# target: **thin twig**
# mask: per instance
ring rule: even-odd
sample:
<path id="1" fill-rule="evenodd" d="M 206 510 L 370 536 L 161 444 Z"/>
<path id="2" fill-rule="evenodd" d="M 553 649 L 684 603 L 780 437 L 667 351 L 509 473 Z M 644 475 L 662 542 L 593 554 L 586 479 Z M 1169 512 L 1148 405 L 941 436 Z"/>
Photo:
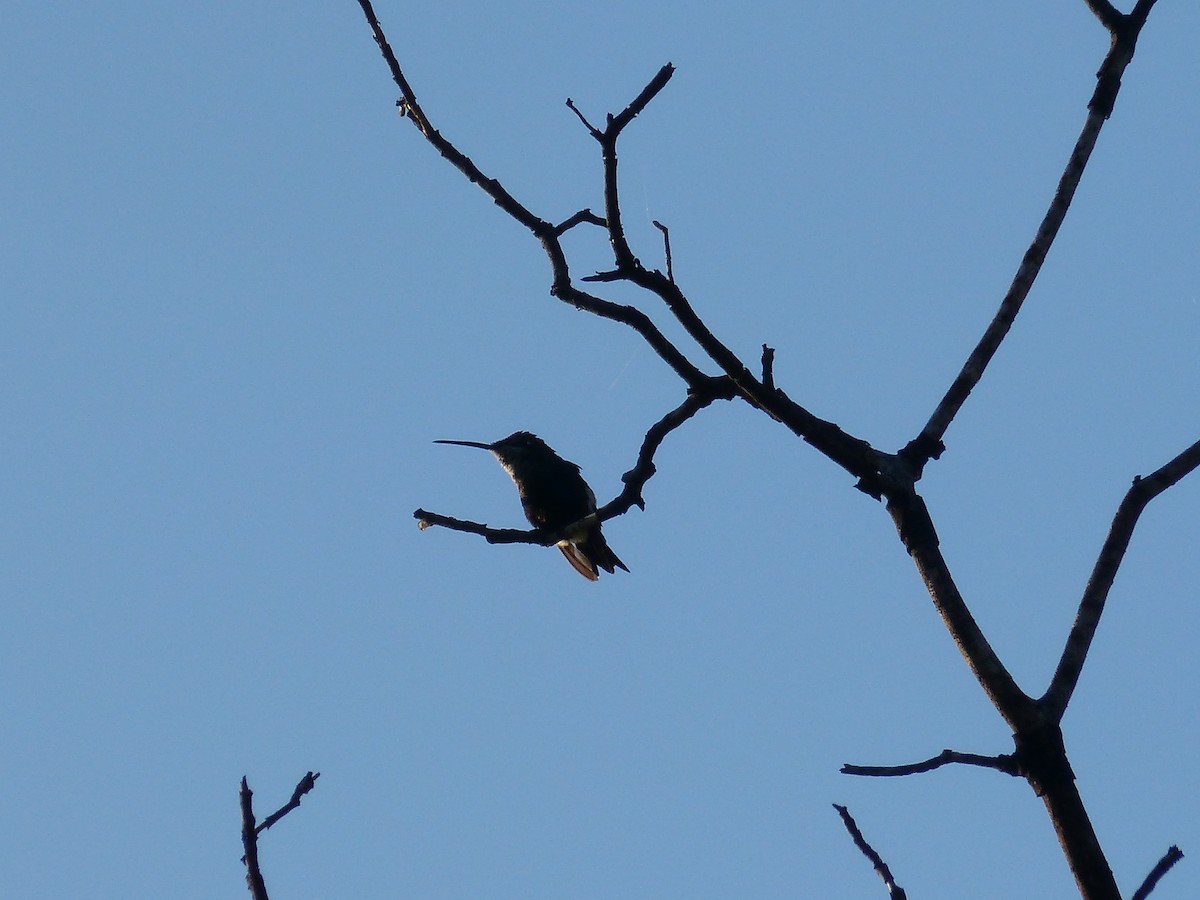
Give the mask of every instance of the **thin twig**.
<path id="1" fill-rule="evenodd" d="M 762 346 L 762 355 L 761 359 L 762 371 L 762 384 L 767 391 L 774 391 L 775 387 L 773 371 L 773 367 L 775 355 L 775 350 L 764 343 Z"/>
<path id="2" fill-rule="evenodd" d="M 673 271 L 673 266 L 669 232 L 667 227 L 657 220 L 653 220 L 652 224 L 662 232 L 664 242 L 665 262 L 668 280 L 673 284 L 675 281 Z"/>
<path id="3" fill-rule="evenodd" d="M 577 212 L 555 227 L 555 232 L 558 237 L 580 224 L 586 223 L 602 227 L 606 224 L 604 219 L 590 210 L 585 208 Z"/>
<path id="4" fill-rule="evenodd" d="M 963 753 L 946 749 L 936 756 L 923 761 L 911 764 L 894 766 L 867 766 L 844 764 L 840 770 L 842 774 L 875 777 L 895 777 L 928 772 L 947 764 L 962 764 L 994 769 L 1013 776 L 1020 776 L 1015 757 L 1008 754 L 993 756 Z"/>
<path id="5" fill-rule="evenodd" d="M 1132 896 L 1130 900 L 1145 900 L 1155 888 L 1161 879 L 1184 855 L 1178 846 L 1172 845 L 1155 866 Z"/>
<path id="6" fill-rule="evenodd" d="M 309 771 L 298 783 L 289 801 L 278 810 L 270 815 L 257 826 L 256 834 L 268 829 L 283 817 L 300 805 L 301 798 L 314 788 L 316 779 L 320 777 L 320 773 Z"/>
<path id="7" fill-rule="evenodd" d="M 1123 16 L 1108 0 L 1083 0 L 1101 22 L 1110 32 L 1116 29 L 1119 25 Z"/>
<path id="8" fill-rule="evenodd" d="M 598 140 L 602 138 L 600 130 L 593 126 L 575 104 L 572 98 L 568 97 L 566 101 L 567 106 L 578 118 L 592 136 Z"/>
<path id="9" fill-rule="evenodd" d="M 838 804 L 833 804 L 858 849 L 868 858 L 888 889 L 889 895 L 894 900 L 906 900 L 907 896 L 903 888 L 897 884 L 888 866 L 874 849 L 866 840 L 846 807 Z"/>
<path id="10" fill-rule="evenodd" d="M 604 520 L 623 513 L 635 505 L 644 510 L 645 506 L 642 491 L 647 481 L 655 474 L 654 455 L 668 434 L 681 426 L 692 417 L 718 399 L 731 400 L 737 395 L 733 385 L 727 378 L 714 378 L 709 383 L 709 389 L 700 391 L 690 391 L 684 402 L 666 414 L 648 430 L 641 446 L 635 466 L 620 477 L 625 487 L 619 495 L 599 510 L 598 515 Z"/>

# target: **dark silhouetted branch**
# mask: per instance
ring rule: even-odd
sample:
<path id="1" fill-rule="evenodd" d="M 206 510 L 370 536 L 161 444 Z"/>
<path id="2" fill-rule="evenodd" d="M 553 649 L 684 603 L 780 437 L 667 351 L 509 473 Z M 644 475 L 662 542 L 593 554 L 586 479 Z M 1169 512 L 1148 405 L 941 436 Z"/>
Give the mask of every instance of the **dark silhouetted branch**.
<path id="1" fill-rule="evenodd" d="M 1145 900 L 1155 888 L 1161 879 L 1184 855 L 1177 846 L 1172 845 L 1155 866 L 1132 896 L 1130 900 Z"/>
<path id="2" fill-rule="evenodd" d="M 672 256 L 669 231 L 667 227 L 657 220 L 653 220 L 652 223 L 663 235 L 666 271 L 668 280 L 673 284 L 675 280 L 674 277 Z"/>
<path id="3" fill-rule="evenodd" d="M 762 371 L 762 383 L 765 389 L 769 391 L 775 391 L 773 367 L 775 354 L 775 350 L 764 343 L 762 346 L 762 355 L 761 359 Z"/>
<path id="4" fill-rule="evenodd" d="M 256 834 L 268 829 L 287 814 L 299 806 L 303 796 L 311 791 L 315 786 L 316 779 L 320 777 L 320 773 L 309 771 L 298 783 L 290 799 L 286 804 L 263 820 L 257 827 Z"/>
<path id="5" fill-rule="evenodd" d="M 846 807 L 838 804 L 833 804 L 858 849 L 866 856 L 886 886 L 890 897 L 894 900 L 906 900 L 907 896 L 903 888 L 897 884 L 888 866 L 874 849 L 866 840 Z"/>
<path id="6" fill-rule="evenodd" d="M 662 442 L 669 433 L 678 428 L 697 413 L 718 399 L 730 400 L 737 396 L 736 390 L 728 378 L 712 378 L 708 390 L 691 390 L 683 403 L 665 415 L 648 430 L 641 446 L 635 466 L 624 474 L 621 479 L 625 486 L 621 494 L 600 509 L 597 514 L 604 520 L 622 514 L 635 505 L 644 510 L 645 506 L 642 491 L 645 484 L 655 473 L 654 455 Z"/>
<path id="7" fill-rule="evenodd" d="M 1085 0 L 1112 36 L 1112 44 L 1099 70 L 1088 114 L 1047 209 L 992 320 L 921 431 L 898 454 L 885 453 L 804 408 L 774 383 L 774 351 L 763 344 L 761 379 L 707 326 L 675 279 L 668 229 L 655 221 L 663 236 L 667 272 L 644 267 L 630 246 L 622 221 L 617 145 L 620 134 L 669 82 L 675 69 L 664 65 L 622 112 L 607 115 L 603 127 L 592 124 L 569 98 L 566 104 L 600 146 L 603 171 L 604 216 L 583 209 L 556 226 L 533 214 L 433 128 L 395 59 L 367 0 L 359 0 L 403 98 L 398 105 L 436 150 L 541 242 L 552 268 L 551 294 L 562 302 L 634 329 L 688 386 L 688 397 L 649 429 L 620 495 L 593 514 L 598 521 L 644 506 L 643 487 L 655 471 L 654 454 L 666 435 L 716 400 L 739 397 L 762 410 L 858 479 L 855 487 L 886 504 L 900 538 L 912 558 L 945 625 L 990 700 L 1014 731 L 1015 754 L 987 757 L 948 751 L 933 759 L 906 767 L 846 767 L 853 774 L 896 775 L 925 771 L 953 762 L 985 767 L 1024 777 L 1044 802 L 1082 894 L 1089 900 L 1118 900 L 1120 894 L 1075 786 L 1059 723 L 1076 684 L 1108 592 L 1140 511 L 1151 498 L 1200 464 L 1200 444 L 1132 488 L 1122 504 L 1088 586 L 1064 653 L 1046 696 L 1037 703 L 1020 689 L 981 631 L 953 580 L 926 503 L 915 489 L 926 465 L 945 451 L 944 436 L 1005 339 L 1030 292 L 1063 223 L 1105 120 L 1109 117 L 1139 35 L 1155 0 L 1139 0 L 1131 13 L 1121 14 L 1106 0 Z M 657 297 L 694 343 L 722 373 L 716 377 L 701 370 L 641 310 L 596 296 L 575 285 L 560 238 L 569 230 L 583 223 L 605 227 L 613 255 L 613 266 L 579 280 L 583 283 L 632 285 Z M 436 525 L 481 535 L 493 543 L 553 544 L 567 533 L 504 529 L 416 510 L 421 527 Z M 837 807 L 860 848 L 869 849 L 844 807 Z M 880 871 L 894 896 L 904 896 L 883 867 Z"/>
<path id="8" fill-rule="evenodd" d="M 252 792 L 244 775 L 240 788 L 240 800 L 244 854 L 243 860 L 247 870 L 246 881 L 252 897 L 256 900 L 269 900 L 263 877 L 260 869 L 257 852 L 257 833 L 252 805 Z"/>
<path id="9" fill-rule="evenodd" d="M 1104 122 L 1111 114 L 1124 70 L 1131 60 L 1138 35 L 1155 0 L 1144 0 L 1126 17 L 1102 0 L 1088 0 L 1088 4 L 1113 35 L 1113 43 L 1097 74 L 1098 82 L 1082 131 L 1070 156 L 1048 209 L 995 316 L 920 434 L 901 452 L 913 463 L 918 475 L 929 460 L 938 458 L 945 449 L 943 441 L 946 431 L 976 385 L 1010 329 L 1033 285 L 1064 220 Z"/>
<path id="10" fill-rule="evenodd" d="M 487 194 L 499 208 L 532 233 L 541 243 L 549 259 L 553 275 L 551 295 L 578 308 L 629 326 L 639 333 L 662 359 L 690 386 L 701 383 L 707 376 L 688 360 L 657 328 L 647 316 L 632 307 L 616 304 L 588 294 L 574 287 L 565 253 L 560 242 L 561 234 L 580 222 L 604 222 L 597 216 L 586 212 L 577 213 L 561 225 L 556 226 L 535 215 L 504 188 L 500 181 L 489 177 L 466 155 L 434 128 L 406 78 L 377 18 L 370 0 L 358 0 L 375 40 L 402 95 L 399 107 L 438 153 Z M 650 83 L 618 118 L 625 124 L 632 119 L 669 79 L 669 64 Z"/>
<path id="11" fill-rule="evenodd" d="M 1037 712 L 1033 702 L 1019 687 L 983 634 L 959 591 L 940 549 L 936 530 L 924 501 L 913 489 L 889 491 L 887 506 L 903 543 L 913 559 L 939 614 L 973 673 L 997 709 L 1015 732 L 1038 722 Z"/>
<path id="12" fill-rule="evenodd" d="M 949 764 L 961 764 L 994 769 L 1012 776 L 1020 776 L 1020 772 L 1014 756 L 1006 754 L 990 756 L 957 752 L 949 749 L 945 749 L 935 757 L 917 763 L 894 766 L 867 766 L 844 764 L 840 770 L 843 774 L 874 777 L 897 777 L 928 772 Z"/>
<path id="13" fill-rule="evenodd" d="M 1123 15 L 1107 0 L 1085 0 L 1086 4 L 1109 31 L 1114 31 L 1120 24 Z"/>
<path id="14" fill-rule="evenodd" d="M 250 892 L 254 900 L 269 900 L 258 857 L 258 835 L 273 825 L 290 812 L 298 807 L 303 796 L 312 790 L 320 774 L 309 771 L 298 783 L 289 801 L 281 808 L 267 817 L 262 823 L 257 825 L 252 805 L 253 792 L 249 789 L 247 778 L 243 776 L 239 790 L 242 827 L 242 838 L 244 853 L 242 860 L 247 869 L 246 879 Z"/>
<path id="15" fill-rule="evenodd" d="M 1040 703 L 1048 717 L 1060 721 L 1073 694 L 1104 609 L 1107 598 L 1131 540 L 1138 519 L 1149 502 L 1200 466 L 1200 441 L 1198 441 L 1149 476 L 1135 479 L 1118 508 L 1083 594 L 1077 614 L 1062 655 L 1048 689 Z"/>
<path id="16" fill-rule="evenodd" d="M 558 237 L 580 224 L 585 223 L 604 227 L 606 223 L 603 218 L 595 214 L 589 209 L 583 209 L 574 214 L 563 222 L 555 227 L 555 232 Z"/>

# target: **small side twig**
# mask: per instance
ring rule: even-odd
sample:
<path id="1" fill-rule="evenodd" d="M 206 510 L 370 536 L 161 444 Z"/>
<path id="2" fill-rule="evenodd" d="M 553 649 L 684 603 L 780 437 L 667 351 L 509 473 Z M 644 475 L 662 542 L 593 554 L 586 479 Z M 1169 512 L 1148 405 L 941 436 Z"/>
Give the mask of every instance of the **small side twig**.
<path id="1" fill-rule="evenodd" d="M 1184 855 L 1177 846 L 1172 845 L 1155 866 L 1132 896 L 1130 900 L 1145 900 L 1155 888 L 1161 879 Z"/>
<path id="2" fill-rule="evenodd" d="M 775 354 L 775 350 L 764 343 L 762 346 L 762 355 L 761 359 L 762 371 L 762 383 L 764 388 L 769 391 L 775 391 L 775 386 L 773 372 L 773 367 Z"/>
<path id="3" fill-rule="evenodd" d="M 865 766 L 846 764 L 840 769 L 842 774 L 875 777 L 895 777 L 928 772 L 947 764 L 962 764 L 994 769 L 1013 776 L 1021 775 L 1014 755 L 1005 754 L 990 756 L 957 752 L 949 749 L 945 749 L 936 756 L 920 762 L 905 765 L 891 766 Z"/>
<path id="4" fill-rule="evenodd" d="M 715 377 L 710 380 L 705 390 L 690 390 L 684 402 L 666 414 L 648 430 L 641 446 L 635 466 L 624 474 L 621 479 L 625 486 L 621 493 L 598 511 L 598 517 L 605 520 L 624 513 L 635 505 L 644 510 L 645 506 L 642 490 L 647 481 L 655 474 L 654 456 L 658 448 L 669 433 L 681 426 L 692 417 L 718 399 L 731 400 L 737 396 L 736 386 L 727 377 Z"/>
<path id="5" fill-rule="evenodd" d="M 869 860 L 887 888 L 890 896 L 895 900 L 908 900 L 905 890 L 896 883 L 890 869 L 880 856 L 866 840 L 846 807 L 838 804 L 832 804 L 841 817 L 844 825 L 858 848 Z"/>
<path id="6" fill-rule="evenodd" d="M 548 546 L 555 544 L 560 538 L 557 534 L 537 529 L 494 528 L 483 523 L 443 515 L 419 508 L 412 514 L 418 521 L 418 529 L 423 530 L 432 526 L 444 527 L 451 530 L 483 536 L 488 543 L 497 544 L 521 543 Z"/>
<path id="7" fill-rule="evenodd" d="M 572 98 L 568 97 L 566 101 L 566 106 L 576 115 L 592 137 L 598 140 L 602 139 L 602 132 L 590 123 L 590 122 L 579 109 Z"/>
<path id="8" fill-rule="evenodd" d="M 556 236 L 560 236 L 580 224 L 586 223 L 602 227 L 606 225 L 605 219 L 597 215 L 590 209 L 585 208 L 577 212 L 561 223 L 554 228 L 554 232 Z"/>
<path id="9" fill-rule="evenodd" d="M 665 262 L 668 280 L 673 284 L 675 283 L 673 272 L 673 267 L 672 256 L 669 233 L 669 229 L 657 220 L 652 220 L 652 224 L 662 233 L 664 242 Z"/>
<path id="10" fill-rule="evenodd" d="M 320 777 L 320 773 L 309 771 L 298 783 L 289 801 L 278 810 L 270 815 L 257 826 L 256 834 L 268 829 L 284 816 L 300 805 L 301 798 L 314 788 L 316 779 Z"/>

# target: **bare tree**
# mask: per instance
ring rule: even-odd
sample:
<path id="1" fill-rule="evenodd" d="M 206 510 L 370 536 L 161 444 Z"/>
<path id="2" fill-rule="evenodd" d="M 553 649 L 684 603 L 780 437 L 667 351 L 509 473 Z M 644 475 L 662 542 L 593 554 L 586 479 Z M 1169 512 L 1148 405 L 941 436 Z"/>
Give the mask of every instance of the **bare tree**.
<path id="1" fill-rule="evenodd" d="M 924 424 L 903 447 L 887 451 L 810 412 L 774 380 L 774 350 L 764 344 L 760 359 L 747 363 L 725 344 L 696 312 L 674 275 L 669 231 L 661 222 L 663 268 L 646 266 L 631 247 L 623 225 L 617 147 L 621 135 L 669 83 L 675 68 L 665 64 L 625 108 L 595 124 L 569 99 L 567 104 L 599 147 L 602 164 L 604 210 L 582 209 L 558 222 L 540 217 L 435 128 L 394 54 L 369 0 L 358 0 L 401 95 L 397 106 L 435 150 L 518 224 L 538 239 L 550 263 L 551 295 L 562 302 L 633 329 L 682 382 L 682 399 L 647 430 L 621 492 L 594 513 L 602 522 L 644 505 L 642 490 L 655 471 L 654 454 L 667 436 L 717 400 L 747 402 L 856 478 L 856 488 L 883 503 L 942 620 L 979 685 L 1013 733 L 1012 751 L 983 755 L 949 750 L 925 761 L 903 766 L 846 765 L 842 771 L 861 776 L 901 776 L 954 764 L 986 767 L 1025 780 L 1043 802 L 1081 895 L 1092 900 L 1117 900 L 1118 886 L 1076 786 L 1061 726 L 1104 611 L 1105 603 L 1141 513 L 1152 500 L 1200 466 L 1200 440 L 1131 485 L 1115 513 L 1052 678 L 1040 697 L 1022 690 L 977 623 L 939 549 L 938 530 L 917 486 L 927 466 L 945 451 L 944 436 L 984 374 L 1021 309 L 1064 220 L 1105 121 L 1113 111 L 1123 78 L 1155 0 L 1139 0 L 1130 13 L 1122 13 L 1106 0 L 1084 0 L 1111 37 L 1083 125 L 1046 212 L 990 324 Z M 570 531 L 498 529 L 418 508 L 414 514 L 422 527 L 435 525 L 483 536 L 489 542 L 552 545 Z M 611 267 L 577 278 L 563 245 L 564 234 L 584 226 L 603 229 L 612 249 Z M 691 340 L 686 346 L 671 340 L 638 308 L 601 297 L 603 285 L 629 285 L 660 301 Z M 905 896 L 880 856 L 869 845 L 844 807 L 837 807 L 848 830 L 880 874 L 892 896 Z M 1172 846 L 1134 895 L 1144 898 L 1182 854 Z"/>

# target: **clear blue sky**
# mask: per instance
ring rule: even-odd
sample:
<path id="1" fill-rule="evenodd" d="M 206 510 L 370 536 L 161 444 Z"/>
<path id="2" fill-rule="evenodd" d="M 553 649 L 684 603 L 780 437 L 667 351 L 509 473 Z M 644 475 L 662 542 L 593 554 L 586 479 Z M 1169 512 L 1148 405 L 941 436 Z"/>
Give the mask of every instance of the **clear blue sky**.
<path id="1" fill-rule="evenodd" d="M 844 802 L 914 898 L 1071 897 L 1075 891 L 1040 803 L 1023 783 L 973 768 L 880 783 L 838 775 L 841 763 L 903 763 L 941 751 L 1006 752 L 1012 742 L 946 635 L 884 511 L 828 461 L 743 405 L 717 404 L 663 445 L 647 505 L 605 528 L 631 572 L 587 584 L 553 551 L 414 527 L 416 506 L 510 527 L 524 524 L 512 484 L 485 454 L 430 443 L 534 430 L 582 468 L 603 502 L 616 494 L 646 427 L 683 398 L 679 383 L 633 334 L 556 303 L 538 245 L 437 157 L 392 107 L 396 95 L 356 3 L 8 3 L 0 38 L 0 284 L 0 603 L 0 896 L 225 898 L 242 894 L 236 785 L 247 774 L 262 815 L 282 803 L 307 769 L 323 772 L 315 792 L 261 842 L 272 897 L 704 898 L 885 896 L 830 805 Z M 716 332 L 751 360 L 764 340 L 777 348 L 776 377 L 800 403 L 889 450 L 917 433 L 993 312 L 1043 211 L 1082 121 L 1108 37 L 1081 2 L 984 4 L 378 3 L 379 14 L 434 123 L 537 213 L 552 220 L 600 203 L 598 150 L 563 103 L 569 95 L 595 120 L 624 106 L 665 61 L 679 72 L 622 143 L 625 216 L 639 255 L 659 265 L 656 218 L 671 226 L 677 277 Z M 1133 475 L 1154 469 L 1200 436 L 1199 5 L 1160 0 L 1062 234 L 1016 328 L 922 482 L 954 574 L 990 638 L 1028 691 L 1044 688 L 1110 518 Z M 1065 725 L 1079 784 L 1122 887 L 1130 892 L 1171 842 L 1190 853 L 1154 897 L 1193 898 L 1200 888 L 1198 677 L 1200 478 L 1191 476 L 1144 515 Z M 605 264 L 603 235 L 582 228 L 570 239 L 580 275 Z"/>

